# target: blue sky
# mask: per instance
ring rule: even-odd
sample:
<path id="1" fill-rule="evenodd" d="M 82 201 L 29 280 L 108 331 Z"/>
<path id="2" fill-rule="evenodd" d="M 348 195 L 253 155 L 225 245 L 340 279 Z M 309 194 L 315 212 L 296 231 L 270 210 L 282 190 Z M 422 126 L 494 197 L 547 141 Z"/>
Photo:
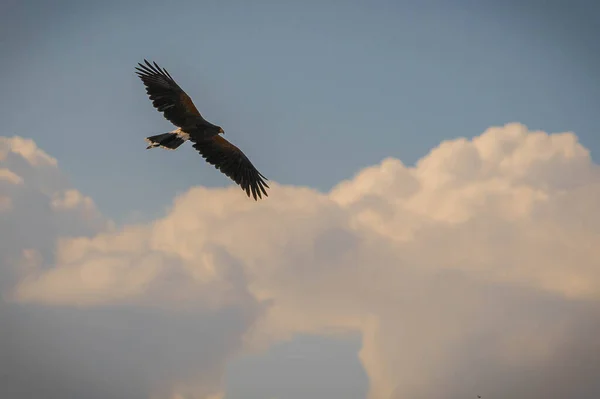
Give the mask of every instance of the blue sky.
<path id="1" fill-rule="evenodd" d="M 18 135 L 34 139 L 41 148 L 58 159 L 62 170 L 71 177 L 73 186 L 93 198 L 103 213 L 119 222 L 142 219 L 150 220 L 169 206 L 175 195 L 193 186 L 228 186 L 233 183 L 202 160 L 189 144 L 174 152 L 145 150 L 144 137 L 174 128 L 152 107 L 133 68 L 145 57 L 168 69 L 208 120 L 225 128 L 227 138 L 244 150 L 263 174 L 280 184 L 309 186 L 324 191 L 364 168 L 391 156 L 411 165 L 444 139 L 481 134 L 487 127 L 515 121 L 549 132 L 574 131 L 598 161 L 600 114 L 600 41 L 600 7 L 593 1 L 548 1 L 541 7 L 514 1 L 254 1 L 208 1 L 48 2 L 5 0 L 0 4 L 0 136 Z M 299 360 L 290 360 L 284 347 L 273 348 L 265 354 L 236 361 L 228 368 L 229 399 L 282 393 L 265 378 L 252 374 L 252 370 L 284 370 L 287 364 L 292 375 Z M 359 348 L 356 339 L 332 343 L 321 337 L 301 337 L 290 346 L 317 348 L 304 359 L 311 364 L 306 370 L 331 370 L 326 356 L 336 357 L 341 374 L 356 380 L 355 398 L 364 397 L 367 382 L 363 372 L 353 361 Z M 322 381 L 323 393 L 338 386 L 334 377 Z M 258 385 L 257 392 L 243 392 L 250 379 Z"/>
<path id="2" fill-rule="evenodd" d="M 0 128 L 3 134 L 28 136 L 60 161 L 62 169 L 71 176 L 74 185 L 93 198 L 104 213 L 118 220 L 128 220 L 135 214 L 146 219 L 162 212 L 175 194 L 195 185 L 224 186 L 231 184 L 224 176 L 205 164 L 188 145 L 176 153 L 145 150 L 144 136 L 171 130 L 171 125 L 152 107 L 133 68 L 144 57 L 166 67 L 189 94 L 207 119 L 224 127 L 227 138 L 240 146 L 267 177 L 282 184 L 305 185 L 324 191 L 363 168 L 391 155 L 410 165 L 445 138 L 479 135 L 488 126 L 515 121 L 546 131 L 574 130 L 596 158 L 600 144 L 598 139 L 600 88 L 596 72 L 600 67 L 597 23 L 599 12 L 593 2 L 546 2 L 544 9 L 515 2 L 467 1 L 390 2 L 258 2 L 228 1 L 192 2 L 3 2 L 0 77 L 5 94 L 0 100 Z"/>

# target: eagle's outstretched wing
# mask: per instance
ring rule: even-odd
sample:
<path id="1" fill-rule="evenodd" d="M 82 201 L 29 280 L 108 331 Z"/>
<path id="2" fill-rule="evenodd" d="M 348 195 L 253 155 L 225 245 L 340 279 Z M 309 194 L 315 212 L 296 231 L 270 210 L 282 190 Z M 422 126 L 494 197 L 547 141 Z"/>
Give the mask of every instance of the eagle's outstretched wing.
<path id="1" fill-rule="evenodd" d="M 198 119 L 202 117 L 191 99 L 181 88 L 164 68 L 162 70 L 154 61 L 153 65 L 144 59 L 145 65 L 138 63 L 139 67 L 136 67 L 136 73 L 141 79 L 152 102 L 154 107 L 163 114 L 165 118 L 178 127 L 184 128 Z"/>
<path id="2" fill-rule="evenodd" d="M 262 175 L 240 149 L 219 135 L 216 135 L 208 139 L 200 140 L 196 140 L 192 137 L 190 140 L 194 142 L 193 146 L 202 156 L 207 162 L 213 165 L 219 170 L 239 185 L 247 194 L 249 198 L 252 193 L 253 199 L 262 198 L 263 193 L 267 197 L 268 195 L 264 187 L 269 188 L 266 182 L 267 178 Z"/>

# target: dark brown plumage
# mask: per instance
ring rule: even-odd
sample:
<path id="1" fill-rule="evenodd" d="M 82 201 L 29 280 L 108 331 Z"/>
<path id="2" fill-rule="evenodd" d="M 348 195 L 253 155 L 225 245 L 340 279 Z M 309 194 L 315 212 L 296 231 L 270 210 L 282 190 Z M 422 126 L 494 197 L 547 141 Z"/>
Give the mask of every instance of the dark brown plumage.
<path id="1" fill-rule="evenodd" d="M 174 131 L 145 138 L 152 144 L 147 148 L 161 147 L 174 150 L 188 140 L 194 142 L 193 146 L 207 162 L 214 166 L 240 186 L 246 193 L 248 197 L 252 196 L 256 200 L 264 195 L 269 196 L 264 188 L 269 188 L 266 177 L 259 172 L 244 153 L 236 146 L 219 135 L 224 133 L 222 128 L 205 120 L 189 97 L 165 69 L 144 59 L 145 65 L 140 63 L 136 73 L 145 85 L 146 91 L 154 107 L 163 114 L 165 118 L 179 128 Z"/>

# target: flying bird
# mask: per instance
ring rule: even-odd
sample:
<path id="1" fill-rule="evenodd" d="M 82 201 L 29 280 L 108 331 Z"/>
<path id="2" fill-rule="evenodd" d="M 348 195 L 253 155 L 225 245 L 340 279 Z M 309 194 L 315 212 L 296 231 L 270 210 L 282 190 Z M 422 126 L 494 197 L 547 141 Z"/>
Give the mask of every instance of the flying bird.
<path id="1" fill-rule="evenodd" d="M 264 188 L 270 188 L 266 182 L 267 178 L 260 173 L 248 158 L 239 148 L 222 137 L 224 130 L 219 126 L 213 124 L 204 119 L 189 96 L 175 81 L 166 69 L 159 67 L 155 62 L 151 63 L 144 59 L 144 64 L 139 62 L 136 73 L 142 81 L 153 105 L 168 120 L 178 128 L 166 133 L 147 137 L 145 140 L 151 144 L 146 149 L 158 147 L 174 150 L 188 140 L 192 142 L 194 147 L 206 161 L 214 166 L 241 187 L 249 197 L 256 199 L 269 196 Z"/>

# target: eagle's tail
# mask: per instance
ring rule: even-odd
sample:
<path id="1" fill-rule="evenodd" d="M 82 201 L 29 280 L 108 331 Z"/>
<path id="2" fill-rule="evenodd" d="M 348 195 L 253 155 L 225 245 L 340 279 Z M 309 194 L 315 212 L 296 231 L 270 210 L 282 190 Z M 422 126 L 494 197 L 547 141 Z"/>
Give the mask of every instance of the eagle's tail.
<path id="1" fill-rule="evenodd" d="M 161 147 L 166 149 L 175 150 L 187 140 L 181 137 L 176 133 L 170 132 L 157 135 L 147 137 L 145 140 L 151 144 L 146 148 L 149 149 L 157 147 Z"/>

